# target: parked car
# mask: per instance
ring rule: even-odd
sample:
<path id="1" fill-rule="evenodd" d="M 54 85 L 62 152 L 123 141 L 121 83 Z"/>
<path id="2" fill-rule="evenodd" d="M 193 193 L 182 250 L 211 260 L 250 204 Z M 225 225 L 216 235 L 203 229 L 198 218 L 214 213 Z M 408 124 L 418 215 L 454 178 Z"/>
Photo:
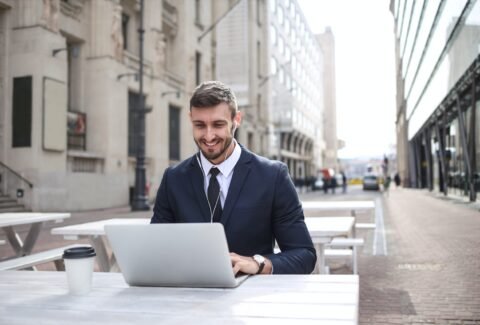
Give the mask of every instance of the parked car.
<path id="1" fill-rule="evenodd" d="M 321 177 L 318 177 L 314 182 L 312 186 L 313 186 L 313 190 L 315 191 L 316 190 L 323 190 L 324 184 L 324 183 Z"/>
<path id="2" fill-rule="evenodd" d="M 337 174 L 335 174 L 336 182 L 336 186 L 338 187 L 342 187 L 343 185 L 343 178 L 341 174 L 339 173 Z"/>
<path id="3" fill-rule="evenodd" d="M 363 190 L 377 190 L 377 192 L 380 188 L 380 180 L 378 176 L 373 174 L 368 174 L 363 177 Z"/>

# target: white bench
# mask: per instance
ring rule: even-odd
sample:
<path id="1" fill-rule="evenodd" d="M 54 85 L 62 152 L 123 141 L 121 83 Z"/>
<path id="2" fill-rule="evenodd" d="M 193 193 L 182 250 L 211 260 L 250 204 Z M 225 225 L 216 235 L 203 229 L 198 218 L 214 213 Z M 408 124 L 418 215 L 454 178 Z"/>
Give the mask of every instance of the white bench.
<path id="1" fill-rule="evenodd" d="M 376 224 L 374 223 L 355 223 L 354 229 L 352 233 L 353 237 L 357 237 L 356 232 L 357 234 L 357 230 L 375 230 L 376 228 Z"/>
<path id="2" fill-rule="evenodd" d="M 356 223 L 355 226 L 356 229 L 374 229 L 376 228 L 376 224 L 374 223 Z"/>
<path id="3" fill-rule="evenodd" d="M 7 242 L 5 240 L 0 240 L 0 245 L 3 245 Z"/>
<path id="4" fill-rule="evenodd" d="M 0 271 L 13 270 L 19 270 L 33 267 L 37 265 L 49 262 L 54 262 L 57 270 L 64 270 L 64 267 L 62 259 L 63 253 L 65 249 L 72 248 L 80 245 L 74 244 L 49 250 L 11 259 L 0 262 Z"/>
<path id="5" fill-rule="evenodd" d="M 352 257 L 352 268 L 354 274 L 358 274 L 357 257 L 357 247 L 360 247 L 364 245 L 364 241 L 363 238 L 351 238 L 337 237 L 332 239 L 332 241 L 325 245 L 330 248 L 325 249 L 325 258 L 337 258 Z"/>

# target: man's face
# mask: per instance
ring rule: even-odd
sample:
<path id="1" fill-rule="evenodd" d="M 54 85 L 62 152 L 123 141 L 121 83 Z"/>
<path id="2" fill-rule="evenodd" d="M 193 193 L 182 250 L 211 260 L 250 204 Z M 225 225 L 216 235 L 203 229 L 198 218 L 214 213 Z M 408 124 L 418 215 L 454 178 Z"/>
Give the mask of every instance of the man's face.
<path id="1" fill-rule="evenodd" d="M 237 114 L 232 121 L 230 110 L 227 103 L 221 103 L 212 107 L 198 108 L 192 107 L 190 114 L 192 124 L 194 141 L 205 157 L 214 164 L 218 164 L 224 161 L 225 157 L 230 153 L 228 150 L 232 143 L 233 137 L 232 131 L 233 121 L 234 119 L 239 126 L 240 118 L 240 113 Z"/>

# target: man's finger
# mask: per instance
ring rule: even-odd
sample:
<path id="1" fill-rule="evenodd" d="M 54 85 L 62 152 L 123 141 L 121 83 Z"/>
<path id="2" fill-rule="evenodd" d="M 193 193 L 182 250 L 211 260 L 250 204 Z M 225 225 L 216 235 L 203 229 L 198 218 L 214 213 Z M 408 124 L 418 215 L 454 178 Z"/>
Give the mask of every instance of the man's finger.
<path id="1" fill-rule="evenodd" d="M 233 270 L 235 276 L 240 270 L 240 267 L 238 263 L 234 265 L 233 266 Z"/>

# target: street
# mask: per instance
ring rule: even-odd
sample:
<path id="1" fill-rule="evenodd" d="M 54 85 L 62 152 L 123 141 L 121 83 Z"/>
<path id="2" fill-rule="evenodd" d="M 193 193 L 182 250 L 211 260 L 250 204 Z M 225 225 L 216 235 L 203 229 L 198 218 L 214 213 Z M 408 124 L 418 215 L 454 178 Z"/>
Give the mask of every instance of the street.
<path id="1" fill-rule="evenodd" d="M 360 324 L 480 324 L 480 235 L 480 214 L 478 205 L 440 196 L 424 190 L 405 189 L 392 187 L 388 196 L 384 192 L 364 191 L 358 186 L 350 186 L 346 194 L 341 193 L 341 189 L 337 189 L 336 194 L 325 194 L 321 191 L 300 194 L 301 199 L 340 200 L 375 200 L 377 206 L 376 219 L 377 229 L 358 232 L 358 236 L 364 236 L 365 244 L 359 256 L 360 294 Z M 149 217 L 151 212 L 130 212 L 128 206 L 114 209 L 75 213 L 61 225 L 66 225 L 110 218 L 133 217 Z M 45 226 L 34 251 L 56 247 L 70 243 L 57 236 L 50 235 L 50 229 L 60 225 L 49 223 Z M 349 263 L 335 262 L 331 266 L 331 274 L 351 273 Z M 0 256 L 11 254 L 8 245 L 0 245 Z M 370 215 L 358 215 L 359 220 L 372 220 Z M 53 265 L 44 265 L 38 268 L 44 270 L 54 270 Z"/>

